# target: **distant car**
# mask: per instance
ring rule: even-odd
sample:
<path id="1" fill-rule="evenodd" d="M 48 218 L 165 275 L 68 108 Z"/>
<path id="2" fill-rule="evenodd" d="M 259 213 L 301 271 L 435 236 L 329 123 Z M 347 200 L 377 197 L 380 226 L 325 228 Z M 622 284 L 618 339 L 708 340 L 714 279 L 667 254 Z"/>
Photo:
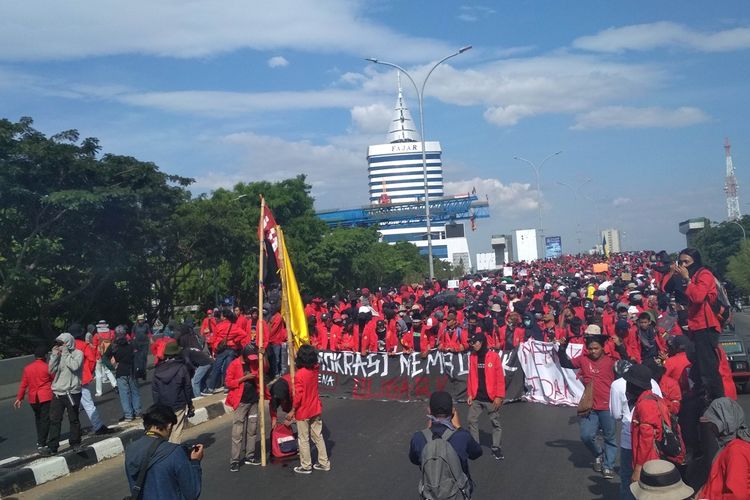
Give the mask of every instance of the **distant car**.
<path id="1" fill-rule="evenodd" d="M 740 336 L 733 332 L 725 332 L 719 336 L 719 346 L 723 349 L 727 356 L 732 373 L 732 376 L 735 383 L 742 392 L 746 392 L 750 387 L 750 357 L 748 347 L 746 343 Z"/>

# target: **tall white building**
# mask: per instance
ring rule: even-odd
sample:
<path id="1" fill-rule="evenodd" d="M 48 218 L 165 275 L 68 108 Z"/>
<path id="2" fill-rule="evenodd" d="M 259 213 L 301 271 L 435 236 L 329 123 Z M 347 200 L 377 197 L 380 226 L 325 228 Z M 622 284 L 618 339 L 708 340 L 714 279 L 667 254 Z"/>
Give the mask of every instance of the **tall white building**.
<path id="1" fill-rule="evenodd" d="M 379 204 L 382 198 L 385 194 L 391 203 L 419 201 L 425 199 L 424 174 L 422 158 L 422 144 L 418 133 L 415 129 L 410 113 L 404 102 L 401 88 L 399 88 L 397 101 L 388 135 L 388 144 L 371 145 L 368 149 L 368 173 L 370 204 Z M 437 141 L 425 141 L 428 190 L 430 198 L 444 196 L 441 153 L 441 144 Z"/>
<path id="2" fill-rule="evenodd" d="M 610 228 L 601 231 L 602 241 L 602 251 L 606 253 L 619 253 L 622 251 L 621 246 L 620 233 L 618 229 Z"/>
<path id="3" fill-rule="evenodd" d="M 399 80 L 398 96 L 388 135 L 388 143 L 369 146 L 367 156 L 370 205 L 377 205 L 382 203 L 423 202 L 425 195 L 425 178 L 422 159 L 422 143 L 404 99 Z M 466 270 L 472 267 L 467 240 L 464 234 L 463 223 L 448 225 L 431 225 L 433 256 L 450 262 L 455 265 L 462 264 Z M 444 198 L 441 144 L 437 141 L 425 141 L 426 166 L 429 199 Z M 405 221 L 404 227 L 392 227 L 380 230 L 383 240 L 387 242 L 408 241 L 416 245 L 423 254 L 427 254 L 427 227 L 408 227 Z"/>

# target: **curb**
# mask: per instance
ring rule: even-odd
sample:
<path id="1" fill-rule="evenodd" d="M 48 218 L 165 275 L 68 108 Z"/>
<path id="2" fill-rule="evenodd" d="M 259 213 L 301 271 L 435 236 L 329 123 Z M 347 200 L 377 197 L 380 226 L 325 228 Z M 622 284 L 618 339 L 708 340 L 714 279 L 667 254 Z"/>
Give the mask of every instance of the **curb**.
<path id="1" fill-rule="evenodd" d="M 121 455 L 129 444 L 142 436 L 143 432 L 142 428 L 131 428 L 124 431 L 115 437 L 110 437 L 83 447 L 78 451 L 69 450 L 52 457 L 41 458 L 33 461 L 17 469 L 0 475 L 0 497 L 19 493 L 111 458 Z M 195 409 L 195 415 L 188 420 L 185 429 L 194 427 L 231 412 L 231 408 L 224 405 L 224 400 Z"/>

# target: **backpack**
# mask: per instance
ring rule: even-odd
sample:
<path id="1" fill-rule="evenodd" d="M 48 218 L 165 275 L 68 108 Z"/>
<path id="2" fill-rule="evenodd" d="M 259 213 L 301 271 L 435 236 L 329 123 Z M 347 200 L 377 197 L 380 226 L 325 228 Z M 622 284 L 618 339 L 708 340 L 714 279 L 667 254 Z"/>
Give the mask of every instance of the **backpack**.
<path id="1" fill-rule="evenodd" d="M 662 438 L 655 440 L 655 444 L 661 459 L 663 459 L 679 465 L 683 461 L 679 458 L 683 452 L 681 439 L 678 434 L 680 431 L 676 415 L 671 414 L 664 404 L 663 399 L 652 396 L 647 398 L 655 401 L 659 410 L 662 430 Z M 666 420 L 664 417 L 665 410 L 669 417 L 669 425 Z"/>
<path id="2" fill-rule="evenodd" d="M 730 320 L 731 316 L 731 305 L 725 288 L 718 279 L 714 277 L 717 293 L 717 297 L 715 301 L 709 303 L 717 319 L 720 323 L 723 331 L 726 325 L 732 322 Z"/>
<path id="3" fill-rule="evenodd" d="M 422 431 L 427 443 L 422 451 L 420 464 L 421 478 L 418 489 L 421 498 L 428 500 L 442 500 L 465 499 L 470 498 L 470 480 L 463 470 L 458 455 L 453 447 L 448 441 L 455 431 L 450 429 L 445 431 L 442 436 L 434 434 L 429 428 Z"/>

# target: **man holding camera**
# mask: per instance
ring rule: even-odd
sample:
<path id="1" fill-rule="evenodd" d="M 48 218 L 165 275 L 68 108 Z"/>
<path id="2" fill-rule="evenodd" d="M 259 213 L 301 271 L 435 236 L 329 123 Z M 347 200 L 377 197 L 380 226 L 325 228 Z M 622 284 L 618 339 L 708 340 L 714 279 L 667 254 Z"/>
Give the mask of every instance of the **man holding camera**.
<path id="1" fill-rule="evenodd" d="M 170 407 L 162 405 L 153 405 L 143 415 L 144 427 L 146 431 L 145 436 L 134 442 L 127 449 L 125 455 L 125 467 L 132 498 L 171 500 L 194 500 L 200 496 L 202 483 L 202 473 L 200 463 L 204 454 L 202 443 L 186 447 L 168 442 L 172 429 L 177 424 L 177 417 Z"/>
<path id="2" fill-rule="evenodd" d="M 70 427 L 70 445 L 74 450 L 81 445 L 81 430 L 79 418 L 79 413 L 81 398 L 81 380 L 84 357 L 83 352 L 76 350 L 74 337 L 69 333 L 61 333 L 56 339 L 48 364 L 49 373 L 54 377 L 51 387 L 53 394 L 49 412 L 50 426 L 47 444 L 49 453 L 54 454 L 58 451 L 63 414 L 67 410 Z"/>

